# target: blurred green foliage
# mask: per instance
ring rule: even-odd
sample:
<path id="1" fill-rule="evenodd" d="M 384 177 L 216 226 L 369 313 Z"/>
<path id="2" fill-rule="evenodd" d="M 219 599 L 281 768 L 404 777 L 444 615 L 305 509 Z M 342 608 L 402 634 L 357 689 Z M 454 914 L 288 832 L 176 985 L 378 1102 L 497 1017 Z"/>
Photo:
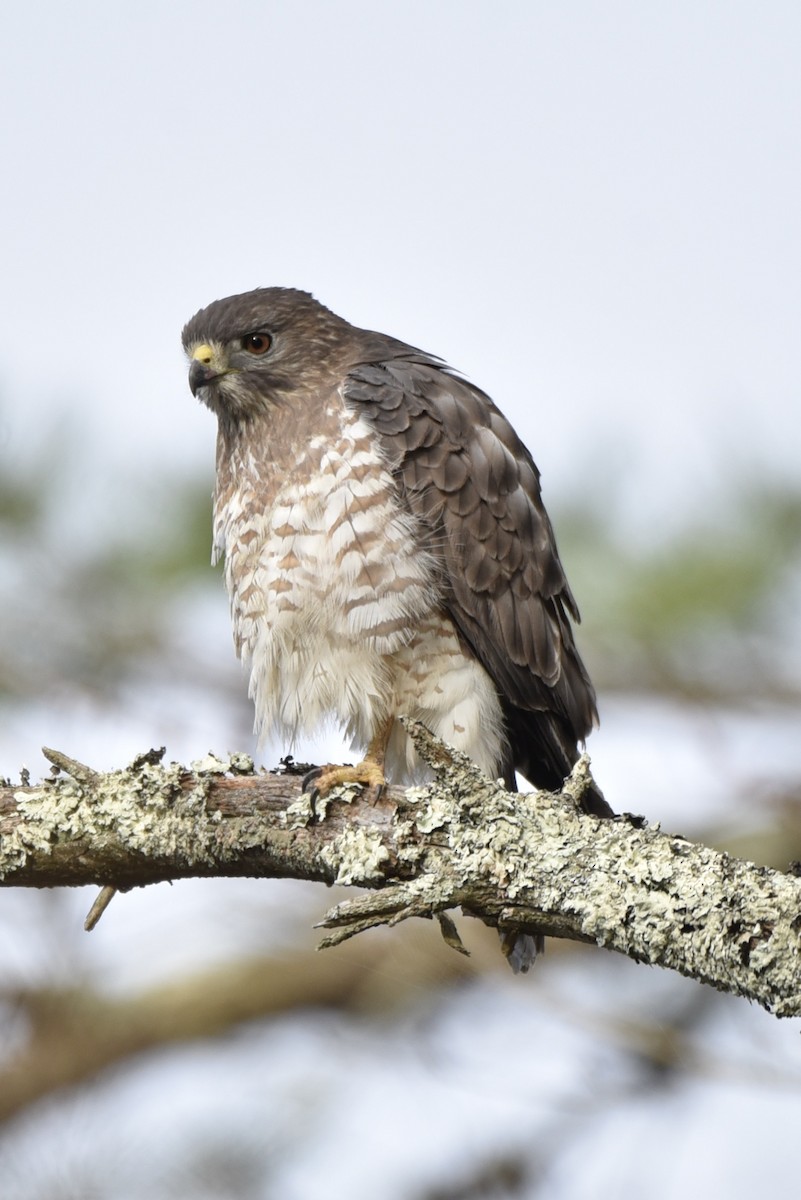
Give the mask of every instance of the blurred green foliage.
<path id="1" fill-rule="evenodd" d="M 6 461 L 0 491 L 0 697 L 33 697 L 60 688 L 99 692 L 115 690 L 146 664 L 162 663 L 169 670 L 171 615 L 190 590 L 220 587 L 219 573 L 209 569 L 211 538 L 211 480 L 163 478 L 155 481 L 86 479 L 98 494 L 93 498 L 83 486 L 74 454 L 59 454 L 46 445 L 31 464 L 16 466 Z"/>
<path id="2" fill-rule="evenodd" d="M 797 595 L 801 557 L 801 492 L 755 485 L 746 488 L 731 486 L 710 517 L 688 518 L 675 530 L 645 540 L 640 536 L 628 538 L 620 523 L 612 524 L 579 503 L 568 508 L 558 526 L 573 587 L 580 600 L 585 621 L 581 639 L 600 687 L 675 693 L 690 698 L 731 701 L 756 694 L 801 697 L 801 662 L 798 657 L 799 625 L 793 599 Z"/>
<path id="3" fill-rule="evenodd" d="M 798 699 L 801 694 L 797 601 L 801 566 L 801 490 L 734 482 L 714 507 L 671 527 L 632 535 L 613 492 L 557 507 L 553 512 L 562 555 L 585 619 L 578 640 L 599 690 L 649 691 L 727 703 L 745 696 Z M 176 612 L 215 590 L 224 607 L 218 572 L 210 570 L 211 478 L 118 479 L 99 490 L 119 507 L 82 546 L 65 534 L 72 504 L 81 523 L 78 454 L 62 455 L 52 444 L 24 469 L 6 465 L 0 485 L 0 695 L 35 695 L 55 685 L 96 691 L 113 690 L 148 663 L 169 671 Z"/>
<path id="4" fill-rule="evenodd" d="M 5 527 L 19 532 L 37 529 L 46 510 L 47 497 L 41 488 L 39 481 L 33 476 L 20 474 L 0 476 L 0 532 Z"/>

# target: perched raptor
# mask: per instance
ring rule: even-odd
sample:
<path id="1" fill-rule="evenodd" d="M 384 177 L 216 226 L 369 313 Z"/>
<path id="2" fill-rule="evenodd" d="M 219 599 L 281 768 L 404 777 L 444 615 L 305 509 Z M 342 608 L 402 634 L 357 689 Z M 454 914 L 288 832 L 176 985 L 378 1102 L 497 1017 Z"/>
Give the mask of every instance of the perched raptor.
<path id="1" fill-rule="evenodd" d="M 214 513 L 214 558 L 223 554 L 237 651 L 248 664 L 258 730 L 291 739 L 333 716 L 365 754 L 356 768 L 324 768 L 316 786 L 322 791 L 349 777 L 373 786 L 414 777 L 415 753 L 397 717 L 408 714 L 472 757 L 482 770 L 513 788 L 516 770 L 538 787 L 557 789 L 577 758 L 577 748 L 597 719 L 593 688 L 575 646 L 571 622 L 579 615 L 563 571 L 532 457 L 491 399 L 436 357 L 387 336 L 356 328 L 300 290 L 266 288 L 212 302 L 183 328 L 191 389 L 219 418 Z M 601 816 L 612 812 L 598 791 L 586 803 Z"/>

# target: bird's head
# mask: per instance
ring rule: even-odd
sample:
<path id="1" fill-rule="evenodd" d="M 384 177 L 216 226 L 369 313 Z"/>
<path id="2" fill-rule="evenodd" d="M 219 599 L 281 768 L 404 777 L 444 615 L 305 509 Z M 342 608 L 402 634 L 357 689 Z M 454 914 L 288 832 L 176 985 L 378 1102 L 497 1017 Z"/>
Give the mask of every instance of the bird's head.
<path id="1" fill-rule="evenodd" d="M 181 340 L 190 363 L 189 382 L 192 393 L 220 416 L 240 420 L 262 413 L 294 394 L 321 387 L 334 366 L 339 366 L 350 326 L 304 292 L 281 288 L 264 288 L 212 302 L 193 316 L 184 328 Z"/>

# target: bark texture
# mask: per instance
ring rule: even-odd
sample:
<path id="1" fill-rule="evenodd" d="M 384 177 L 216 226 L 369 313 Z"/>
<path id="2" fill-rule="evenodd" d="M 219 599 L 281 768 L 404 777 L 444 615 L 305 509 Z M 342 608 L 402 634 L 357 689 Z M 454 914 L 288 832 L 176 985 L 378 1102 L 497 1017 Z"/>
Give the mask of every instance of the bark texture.
<path id="1" fill-rule="evenodd" d="M 464 950 L 449 910 L 458 909 L 493 926 L 591 942 L 649 964 L 659 965 L 755 1001 L 778 1016 L 801 1016 L 801 879 L 668 835 L 630 815 L 606 821 L 582 813 L 578 799 L 591 782 L 587 760 L 582 758 L 561 793 L 512 794 L 488 780 L 465 757 L 450 751 L 418 724 L 407 725 L 420 753 L 436 771 L 435 783 L 406 792 L 393 788 L 376 804 L 363 797 L 359 786 L 340 790 L 313 807 L 297 776 L 256 774 L 246 755 L 163 766 L 159 754 L 144 755 L 125 770 L 101 775 L 53 751 L 45 751 L 55 767 L 53 778 L 35 786 L 0 787 L 0 882 L 5 886 L 45 887 L 96 884 L 121 890 L 185 876 L 291 877 L 370 889 L 331 910 L 319 924 L 328 930 L 321 944 L 328 947 L 374 925 L 393 924 L 412 916 L 437 918 L 447 943 Z"/>

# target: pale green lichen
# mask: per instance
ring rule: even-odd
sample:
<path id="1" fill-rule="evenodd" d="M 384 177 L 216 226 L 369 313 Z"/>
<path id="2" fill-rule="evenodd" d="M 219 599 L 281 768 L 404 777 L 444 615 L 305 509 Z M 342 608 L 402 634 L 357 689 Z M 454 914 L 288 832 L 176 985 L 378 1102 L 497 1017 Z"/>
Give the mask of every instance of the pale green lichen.
<path id="1" fill-rule="evenodd" d="M 426 788 L 418 790 L 418 807 L 413 819 L 413 823 L 422 834 L 429 834 L 437 830 L 453 824 L 454 820 L 458 818 L 459 808 L 452 796 L 443 789 Z"/>
<path id="2" fill-rule="evenodd" d="M 384 877 L 380 866 L 390 858 L 379 833 L 359 826 L 347 827 L 319 850 L 319 859 L 334 875 L 334 883 L 343 885 L 376 883 Z M 341 784 L 324 796 L 314 796 L 305 792 L 284 811 L 281 823 L 286 829 L 297 829 L 325 821 L 330 805 L 335 802 L 351 803 L 364 791 L 360 783 Z"/>
<path id="3" fill-rule="evenodd" d="M 206 810 L 207 786 L 201 778 L 194 788 L 185 790 L 180 783 L 185 771 L 178 763 L 165 766 L 146 763 L 136 769 L 98 775 L 88 787 L 70 778 L 57 778 L 34 790 L 14 793 L 22 820 L 0 840 L 0 877 L 25 865 L 31 852 L 48 854 L 60 842 L 81 838 L 98 847 L 109 841 L 148 856 L 174 858 L 189 864 L 213 864 L 218 846 L 216 826 L 222 819 L 221 814 Z M 205 763 L 205 774 L 218 774 L 217 768 Z"/>
<path id="4" fill-rule="evenodd" d="M 234 753 L 225 758 L 220 758 L 211 752 L 202 758 L 191 762 L 190 769 L 197 775 L 224 775 L 228 774 L 251 775 L 255 773 L 254 761 L 249 755 L 239 752 Z"/>
<path id="5" fill-rule="evenodd" d="M 397 807 L 393 834 L 399 860 L 419 873 L 415 880 L 381 889 L 381 901 L 359 899 L 342 914 L 352 933 L 376 923 L 432 914 L 457 903 L 528 928 L 546 927 L 555 916 L 572 935 L 582 934 L 607 947 L 678 970 L 730 992 L 748 996 L 780 1015 L 800 1015 L 801 890 L 798 880 L 626 820 L 603 820 L 583 814 L 572 792 L 556 797 L 539 793 L 511 795 L 485 778 L 470 761 L 437 743 L 432 752 L 438 783 L 410 791 Z M 252 818 L 222 821 L 222 814 L 207 811 L 207 795 L 214 779 L 230 770 L 249 772 L 247 761 L 209 756 L 194 764 L 200 778 L 187 790 L 183 768 L 139 760 L 126 772 L 58 779 L 15 794 L 22 818 L 0 841 L 0 872 L 23 866 L 29 855 L 47 853 L 61 841 L 76 838 L 102 848 L 104 840 L 146 855 L 181 859 L 188 864 L 212 864 L 263 839 L 264 832 Z M 378 830 L 348 825 L 333 837 L 324 829 L 319 857 L 338 884 L 382 884 L 399 874 Z M 313 806 L 307 795 L 288 808 L 284 826 L 291 829 L 324 821 L 328 804 L 359 793 L 341 788 Z"/>
<path id="6" fill-rule="evenodd" d="M 795 999 L 800 991 L 801 899 L 798 880 L 662 833 L 657 825 L 643 826 L 627 819 L 605 820 L 583 814 L 578 801 L 589 777 L 588 759 L 580 760 L 562 795 L 511 795 L 493 786 L 462 756 L 431 744 L 430 734 L 408 727 L 422 756 L 434 766 L 445 799 L 421 792 L 417 831 L 437 833 L 436 845 L 426 845 L 425 867 L 454 881 L 454 890 L 478 895 L 487 884 L 500 898 L 516 901 L 518 920 L 550 923 L 550 915 L 603 946 L 686 973 L 727 991 L 749 996 L 781 1015 L 800 1015 Z M 453 822 L 448 820 L 449 802 L 453 802 Z"/>
<path id="7" fill-rule="evenodd" d="M 313 823 L 316 818 L 316 814 L 310 793 L 304 792 L 299 798 L 287 807 L 281 817 L 281 824 L 288 829 L 297 829 L 304 828 Z"/>
<path id="8" fill-rule="evenodd" d="M 389 858 L 388 852 L 382 841 L 380 834 L 360 827 L 352 828 L 348 827 L 321 850 L 319 857 L 323 863 L 336 873 L 334 883 L 345 885 L 356 883 L 363 884 L 379 881 L 383 876 L 381 867 Z"/>
<path id="9" fill-rule="evenodd" d="M 295 801 L 287 807 L 281 818 L 282 825 L 289 829 L 303 828 L 326 819 L 330 805 L 335 802 L 352 803 L 363 792 L 363 785 L 357 782 L 340 784 L 324 796 L 314 795 L 310 792 L 305 792 Z"/>
<path id="10" fill-rule="evenodd" d="M 251 775 L 255 774 L 255 766 L 253 758 L 249 755 L 243 752 L 233 752 L 229 758 L 229 768 L 232 774 Z"/>

